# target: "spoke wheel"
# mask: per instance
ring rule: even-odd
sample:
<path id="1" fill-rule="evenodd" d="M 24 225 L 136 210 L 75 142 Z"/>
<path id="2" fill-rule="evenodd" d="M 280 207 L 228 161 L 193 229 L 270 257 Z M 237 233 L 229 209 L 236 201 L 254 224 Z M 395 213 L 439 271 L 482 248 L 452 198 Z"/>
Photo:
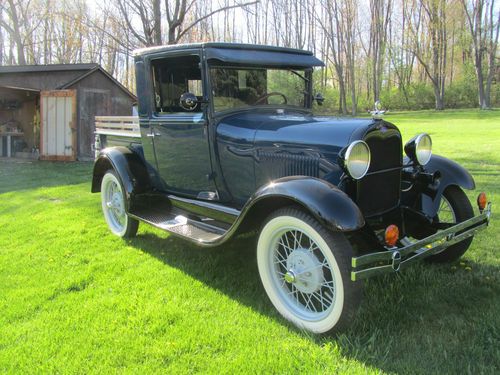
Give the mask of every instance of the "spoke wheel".
<path id="1" fill-rule="evenodd" d="M 129 217 L 128 217 L 125 206 L 125 198 L 120 181 L 116 175 L 115 172 L 110 170 L 104 176 L 101 183 L 101 197 L 103 213 L 109 228 L 116 235 L 123 237 L 131 237 L 136 234 L 138 227 L 138 221 Z"/>
<path id="2" fill-rule="evenodd" d="M 462 189 L 456 186 L 450 186 L 445 189 L 442 197 L 437 215 L 437 220 L 441 223 L 445 223 L 454 224 L 462 222 L 474 216 L 474 212 L 471 203 Z M 451 246 L 436 254 L 427 258 L 429 261 L 438 262 L 450 262 L 458 260 L 467 250 L 472 243 L 473 237 L 470 237 L 456 244 Z"/>
<path id="3" fill-rule="evenodd" d="M 296 209 L 289 208 L 280 210 L 268 218 L 261 231 L 258 243 L 257 253 L 259 272 L 265 289 L 272 303 L 283 316 L 301 328 L 317 333 L 325 333 L 345 325 L 359 303 L 361 286 L 349 280 L 350 268 L 351 246 L 342 234 L 329 232 L 310 216 Z"/>
<path id="4" fill-rule="evenodd" d="M 450 224 L 453 225 L 464 221 L 474 216 L 473 208 L 469 200 L 463 190 L 456 186 L 448 186 L 443 192 L 435 220 L 440 223 Z M 427 258 L 428 261 L 435 262 L 452 262 L 457 260 L 465 253 L 472 243 L 473 237 L 470 237 L 437 253 Z M 410 237 L 406 237 L 401 240 L 402 244 L 406 246 L 417 241 L 417 239 Z"/>
<path id="5" fill-rule="evenodd" d="M 450 203 L 447 198 L 443 195 L 441 199 L 440 206 L 437 213 L 437 217 L 439 222 L 441 223 L 452 224 L 456 224 L 457 222 L 456 215 Z"/>

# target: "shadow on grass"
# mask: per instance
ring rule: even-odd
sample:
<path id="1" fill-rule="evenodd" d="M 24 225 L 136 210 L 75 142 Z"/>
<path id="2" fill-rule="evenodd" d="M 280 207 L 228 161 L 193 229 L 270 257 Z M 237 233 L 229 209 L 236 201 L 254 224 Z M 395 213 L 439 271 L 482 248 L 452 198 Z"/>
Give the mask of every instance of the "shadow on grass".
<path id="1" fill-rule="evenodd" d="M 470 263 L 460 266 L 419 264 L 401 276 L 391 275 L 366 282 L 364 301 L 357 317 L 349 330 L 335 337 L 312 337 L 306 333 L 302 335 L 313 340 L 318 346 L 338 345 L 343 355 L 385 371 L 412 373 L 457 373 L 465 369 L 474 372 L 489 372 L 499 365 L 494 342 L 500 332 L 493 319 L 499 306 L 491 303 L 500 293 L 498 285 L 499 268 Z M 131 245 L 180 270 L 215 289 L 263 314 L 273 317 L 282 324 L 291 326 L 279 316 L 268 299 L 260 282 L 255 255 L 256 237 L 252 236 L 241 237 L 220 248 L 202 249 L 174 237 L 160 239 L 152 234 L 143 234 L 130 241 Z M 469 266 L 474 272 L 464 269 Z"/>
<path id="2" fill-rule="evenodd" d="M 473 176 L 476 181 L 478 180 L 482 180 L 484 178 L 489 178 L 491 177 L 496 178 L 500 177 L 500 173 L 497 169 L 496 171 L 480 169 L 481 168 L 469 168 L 471 167 L 467 168 L 468 172 Z"/>
<path id="3" fill-rule="evenodd" d="M 90 182 L 92 178 L 92 169 L 93 163 L 89 162 L 58 162 L 38 161 L 14 159 L 15 160 L 2 159 L 0 162 L 0 194 L 8 192 L 45 187 L 52 187 L 66 185 L 72 185 Z"/>

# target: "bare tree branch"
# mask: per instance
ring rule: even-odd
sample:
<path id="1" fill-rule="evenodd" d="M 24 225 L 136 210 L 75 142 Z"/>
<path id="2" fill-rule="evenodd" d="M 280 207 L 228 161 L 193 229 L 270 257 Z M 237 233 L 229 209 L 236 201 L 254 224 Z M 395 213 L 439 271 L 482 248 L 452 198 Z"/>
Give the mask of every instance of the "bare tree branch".
<path id="1" fill-rule="evenodd" d="M 201 17 L 189 25 L 181 32 L 177 35 L 176 42 L 177 42 L 191 29 L 199 23 L 204 20 L 220 12 L 225 11 L 231 9 L 244 7 L 256 4 L 260 2 L 260 0 L 256 0 L 258 1 L 254 1 L 246 3 L 227 6 L 218 9 L 209 13 L 202 17 Z"/>

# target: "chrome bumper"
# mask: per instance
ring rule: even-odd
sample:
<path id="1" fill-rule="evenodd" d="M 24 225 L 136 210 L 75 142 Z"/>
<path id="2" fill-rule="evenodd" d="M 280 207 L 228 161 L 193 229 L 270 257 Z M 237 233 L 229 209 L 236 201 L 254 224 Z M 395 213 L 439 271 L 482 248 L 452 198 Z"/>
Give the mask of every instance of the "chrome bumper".
<path id="1" fill-rule="evenodd" d="M 351 280 L 355 281 L 386 273 L 397 272 L 407 267 L 416 261 L 420 260 L 437 253 L 456 243 L 474 235 L 477 232 L 487 227 L 489 223 L 491 215 L 491 203 L 488 203 L 486 207 L 481 214 L 458 224 L 448 228 L 410 245 L 400 248 L 387 249 L 387 251 L 372 253 L 352 258 L 352 265 Z M 390 264 L 377 265 L 381 262 Z M 365 267 L 371 265 L 371 267 Z"/>

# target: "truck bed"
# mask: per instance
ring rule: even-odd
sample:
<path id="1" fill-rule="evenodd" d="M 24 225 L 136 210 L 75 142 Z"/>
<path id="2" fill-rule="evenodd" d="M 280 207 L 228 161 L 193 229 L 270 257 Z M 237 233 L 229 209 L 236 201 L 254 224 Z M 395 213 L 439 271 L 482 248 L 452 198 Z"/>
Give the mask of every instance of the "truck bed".
<path id="1" fill-rule="evenodd" d="M 135 116 L 96 116 L 95 119 L 95 144 L 94 142 L 95 157 L 97 157 L 101 149 L 114 146 L 123 146 L 127 147 L 133 145 L 141 145 L 141 138 L 139 124 L 139 118 Z"/>

